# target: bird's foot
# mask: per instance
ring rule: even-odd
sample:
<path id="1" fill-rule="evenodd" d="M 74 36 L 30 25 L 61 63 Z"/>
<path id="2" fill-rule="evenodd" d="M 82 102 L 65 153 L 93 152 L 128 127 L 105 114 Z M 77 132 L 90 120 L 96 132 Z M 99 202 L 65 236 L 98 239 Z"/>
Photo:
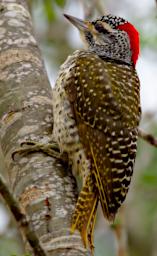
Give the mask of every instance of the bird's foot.
<path id="1" fill-rule="evenodd" d="M 13 152 L 12 157 L 14 160 L 19 156 L 24 156 L 28 154 L 38 152 L 42 152 L 48 155 L 61 160 L 66 161 L 67 161 L 67 154 L 62 153 L 60 152 L 58 144 L 54 142 L 50 143 L 39 143 L 35 141 L 25 141 L 21 143 L 20 148 L 19 148 Z"/>

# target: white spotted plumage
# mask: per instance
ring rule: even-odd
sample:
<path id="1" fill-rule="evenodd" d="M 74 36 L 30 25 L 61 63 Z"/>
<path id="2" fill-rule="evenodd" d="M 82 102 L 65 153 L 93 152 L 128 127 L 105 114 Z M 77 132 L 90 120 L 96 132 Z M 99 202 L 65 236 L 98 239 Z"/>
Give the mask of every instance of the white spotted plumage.
<path id="1" fill-rule="evenodd" d="M 113 220 L 118 209 L 123 202 L 128 191 L 133 171 L 137 147 L 138 127 L 141 113 L 140 109 L 139 80 L 135 70 L 135 66 L 139 52 L 138 43 L 138 33 L 132 25 L 123 19 L 110 15 L 104 16 L 92 22 L 85 22 L 68 15 L 64 15 L 75 25 L 79 28 L 88 46 L 88 50 L 77 51 L 71 56 L 67 60 L 62 66 L 53 93 L 54 131 L 54 135 L 62 151 L 66 151 L 73 165 L 73 169 L 75 174 L 79 171 L 83 181 L 83 186 L 78 199 L 72 221 L 72 230 L 79 229 L 86 246 L 88 238 L 91 248 L 93 249 L 92 237 L 98 203 L 100 201 L 104 216 L 109 220 Z M 137 51 L 132 51 L 134 46 L 133 42 L 137 42 Z M 137 38 L 130 39 L 134 32 Z M 129 25 L 129 31 L 126 30 Z"/>
<path id="2" fill-rule="evenodd" d="M 63 64 L 60 70 L 56 84 L 55 88 L 53 90 L 53 109 L 54 109 L 53 113 L 54 119 L 53 136 L 57 141 L 60 147 L 61 151 L 68 152 L 70 159 L 73 165 L 73 170 L 74 176 L 78 174 L 82 176 L 84 182 L 90 170 L 90 162 L 87 158 L 82 144 L 80 141 L 77 128 L 76 123 L 70 104 L 68 97 L 65 91 L 64 85 L 68 79 L 69 70 L 74 66 L 74 59 L 79 55 L 79 51 L 77 51 L 70 57 L 68 57 L 67 61 Z M 77 84 L 76 81 L 75 79 L 75 84 Z M 76 74 L 79 75 L 79 73 Z M 79 87 L 76 88 L 79 89 Z"/>

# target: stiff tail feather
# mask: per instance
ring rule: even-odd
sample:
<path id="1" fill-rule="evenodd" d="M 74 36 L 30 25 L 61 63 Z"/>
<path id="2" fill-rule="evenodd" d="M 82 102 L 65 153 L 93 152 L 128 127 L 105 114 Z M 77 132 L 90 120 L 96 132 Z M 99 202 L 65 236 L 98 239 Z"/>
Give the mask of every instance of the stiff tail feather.
<path id="1" fill-rule="evenodd" d="M 72 225 L 71 230 L 72 234 L 77 228 L 80 232 L 82 237 L 82 239 L 86 248 L 89 242 L 89 245 L 92 252 L 94 248 L 93 241 L 93 233 L 95 222 L 96 216 L 96 212 L 98 204 L 99 199 L 97 194 L 93 187 L 91 174 L 90 173 L 80 193 L 75 209 L 74 213 L 72 217 Z"/>
<path id="2" fill-rule="evenodd" d="M 96 219 L 96 216 L 98 204 L 99 203 L 98 196 L 97 197 L 95 203 L 94 212 L 93 210 L 93 215 L 91 217 L 90 224 L 88 230 L 88 238 L 89 246 L 91 251 L 91 255 L 94 255 L 94 231 Z"/>
<path id="3" fill-rule="evenodd" d="M 95 180 L 99 195 L 99 197 L 102 209 L 104 215 L 109 221 L 113 221 L 115 216 L 112 214 L 110 214 L 108 206 L 108 197 L 105 189 L 102 183 L 101 176 L 100 178 L 100 173 L 98 168 L 96 158 L 93 151 L 93 148 L 90 144 L 90 148 L 94 164 L 94 176 Z"/>

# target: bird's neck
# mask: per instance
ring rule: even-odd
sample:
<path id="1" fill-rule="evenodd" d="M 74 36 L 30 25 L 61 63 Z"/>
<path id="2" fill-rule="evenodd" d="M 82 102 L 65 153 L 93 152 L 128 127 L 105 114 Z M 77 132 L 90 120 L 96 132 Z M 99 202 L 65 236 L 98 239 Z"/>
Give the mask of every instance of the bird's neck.
<path id="1" fill-rule="evenodd" d="M 96 54 L 101 58 L 104 59 L 109 59 L 112 61 L 114 61 L 124 63 L 128 65 L 133 65 L 132 58 L 132 53 L 130 49 L 130 43 L 127 37 L 124 37 L 124 36 L 120 38 L 121 35 L 116 34 L 112 39 L 110 42 L 102 44 L 97 44 L 96 42 L 92 41 L 90 45 L 88 50 L 95 53 Z"/>
<path id="2" fill-rule="evenodd" d="M 116 49 L 109 45 L 101 46 L 99 45 L 92 48 L 93 47 L 89 48 L 90 53 L 91 52 L 93 52 L 97 55 L 102 59 L 105 60 L 109 60 L 121 63 L 124 63 L 128 65 L 133 65 L 132 59 L 131 58 L 131 54 L 130 50 L 125 51 L 115 50 Z"/>

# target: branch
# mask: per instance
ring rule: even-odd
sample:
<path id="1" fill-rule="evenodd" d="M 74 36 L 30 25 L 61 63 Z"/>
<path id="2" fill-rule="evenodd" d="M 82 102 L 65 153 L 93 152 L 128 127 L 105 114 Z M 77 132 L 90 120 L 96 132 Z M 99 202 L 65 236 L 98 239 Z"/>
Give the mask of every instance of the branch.
<path id="1" fill-rule="evenodd" d="M 144 132 L 143 130 L 139 129 L 139 137 L 144 140 L 151 145 L 155 147 L 157 147 L 157 138 L 156 138 L 151 134 Z"/>
<path id="2" fill-rule="evenodd" d="M 96 11 L 100 14 L 98 15 L 105 15 L 106 13 L 105 9 L 101 1 L 102 0 L 93 0 L 89 1 L 85 0 L 81 0 L 81 3 L 83 7 L 84 13 L 84 18 L 88 20 L 91 20 L 89 19 L 93 18 L 95 11 L 98 10 Z"/>
<path id="3" fill-rule="evenodd" d="M 46 256 L 47 255 L 44 251 L 42 247 L 39 242 L 39 240 L 36 234 L 30 227 L 29 223 L 26 218 L 26 217 L 22 212 L 18 203 L 10 192 L 2 177 L 0 175 L 0 193 L 4 199 L 7 204 L 9 208 L 13 214 L 17 222 L 21 228 L 27 240 L 32 248 L 34 252 L 34 255 L 42 256 Z"/>
<path id="4" fill-rule="evenodd" d="M 94 14 L 96 3 L 97 0 L 91 0 L 90 4 L 87 2 L 89 1 L 81 0 L 81 3 L 83 7 L 84 13 L 84 18 L 88 20 L 92 18 Z"/>
<path id="5" fill-rule="evenodd" d="M 115 234 L 117 242 L 117 256 L 128 256 L 127 239 L 126 227 L 125 222 L 125 207 L 123 206 L 122 205 L 119 211 L 118 217 L 113 225 L 111 226 Z"/>
<path id="6" fill-rule="evenodd" d="M 96 8 L 100 16 L 101 15 L 107 15 L 108 13 L 104 6 L 103 2 L 100 0 L 96 2 Z"/>

